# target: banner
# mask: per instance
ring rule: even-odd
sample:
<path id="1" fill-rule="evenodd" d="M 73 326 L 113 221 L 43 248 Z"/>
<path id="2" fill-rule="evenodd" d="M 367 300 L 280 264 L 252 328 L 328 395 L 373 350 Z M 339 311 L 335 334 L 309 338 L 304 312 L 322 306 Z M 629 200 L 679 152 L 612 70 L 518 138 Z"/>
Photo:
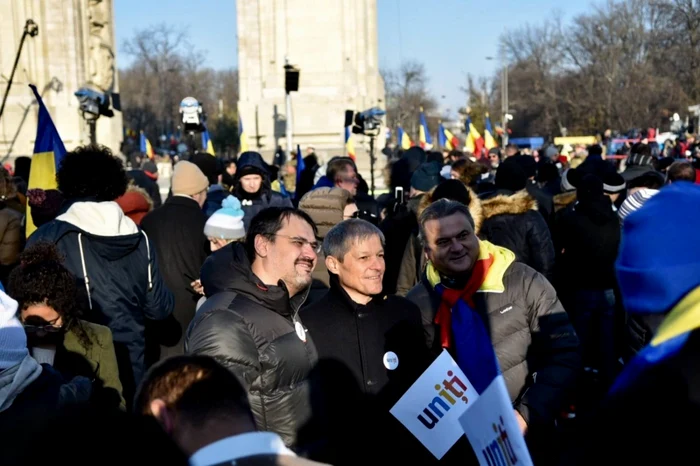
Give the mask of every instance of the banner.
<path id="1" fill-rule="evenodd" d="M 480 397 L 462 371 L 447 351 L 443 352 L 406 392 L 390 411 L 437 459 L 441 459 L 464 433 L 458 418 Z"/>
<path id="2" fill-rule="evenodd" d="M 478 459 L 480 466 L 532 466 L 533 463 L 517 421 L 503 376 L 499 374 L 475 401 L 469 403 L 468 409 L 461 416 L 459 421 Z"/>

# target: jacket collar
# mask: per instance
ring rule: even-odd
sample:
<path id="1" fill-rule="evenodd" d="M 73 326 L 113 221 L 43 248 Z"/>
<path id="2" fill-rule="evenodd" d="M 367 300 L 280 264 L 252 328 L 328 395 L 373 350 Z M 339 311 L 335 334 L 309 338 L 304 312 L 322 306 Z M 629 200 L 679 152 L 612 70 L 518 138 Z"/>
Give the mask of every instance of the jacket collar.
<path id="1" fill-rule="evenodd" d="M 196 452 L 192 456 L 189 461 L 190 466 L 208 466 L 222 464 L 234 464 L 236 460 L 261 455 L 296 456 L 291 450 L 286 447 L 281 439 L 277 434 L 269 432 L 250 432 L 229 437 L 222 439 L 202 448 Z"/>
<path id="2" fill-rule="evenodd" d="M 478 260 L 484 260 L 493 255 L 493 262 L 490 267 L 482 284 L 477 292 L 503 293 L 505 291 L 504 278 L 506 271 L 515 260 L 515 254 L 509 250 L 486 241 L 481 240 L 479 243 L 480 247 Z M 441 282 L 441 278 L 439 273 L 432 263 L 428 262 L 425 275 L 430 289 L 434 289 L 437 284 Z"/>

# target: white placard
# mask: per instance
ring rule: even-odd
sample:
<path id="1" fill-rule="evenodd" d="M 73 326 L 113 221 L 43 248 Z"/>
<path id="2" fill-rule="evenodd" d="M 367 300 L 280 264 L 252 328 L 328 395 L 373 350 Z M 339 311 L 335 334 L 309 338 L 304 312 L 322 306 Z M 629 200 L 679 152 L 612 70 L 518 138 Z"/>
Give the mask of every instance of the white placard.
<path id="1" fill-rule="evenodd" d="M 400 399 L 390 411 L 438 460 L 465 434 L 459 422 L 460 416 L 480 397 L 460 368 L 447 351 L 443 350 L 441 354 Z"/>
<path id="2" fill-rule="evenodd" d="M 505 383 L 503 376 L 499 375 L 478 398 L 475 402 L 469 404 L 469 409 L 460 417 L 459 421 L 478 459 L 480 466 L 532 466 L 533 464 L 523 436 L 520 430 Z"/>

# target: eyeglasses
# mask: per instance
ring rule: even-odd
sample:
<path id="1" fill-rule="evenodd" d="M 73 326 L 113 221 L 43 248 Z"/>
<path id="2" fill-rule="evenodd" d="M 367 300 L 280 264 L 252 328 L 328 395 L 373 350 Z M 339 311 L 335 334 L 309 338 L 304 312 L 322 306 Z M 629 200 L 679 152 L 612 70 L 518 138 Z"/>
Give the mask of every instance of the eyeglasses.
<path id="1" fill-rule="evenodd" d="M 63 326 L 57 326 L 56 323 L 60 318 L 60 316 L 50 321 L 46 321 L 46 325 L 41 325 L 23 324 L 26 333 L 58 333 L 63 331 Z"/>
<path id="2" fill-rule="evenodd" d="M 350 215 L 344 215 L 344 219 L 356 219 L 360 217 L 360 212 L 359 210 L 354 212 Z"/>
<path id="3" fill-rule="evenodd" d="M 309 245 L 316 254 L 320 253 L 322 248 L 322 244 L 317 241 L 311 242 L 304 238 L 298 237 L 293 237 L 286 235 L 276 234 L 273 236 L 283 237 L 289 239 L 292 243 L 302 249 L 305 245 Z"/>

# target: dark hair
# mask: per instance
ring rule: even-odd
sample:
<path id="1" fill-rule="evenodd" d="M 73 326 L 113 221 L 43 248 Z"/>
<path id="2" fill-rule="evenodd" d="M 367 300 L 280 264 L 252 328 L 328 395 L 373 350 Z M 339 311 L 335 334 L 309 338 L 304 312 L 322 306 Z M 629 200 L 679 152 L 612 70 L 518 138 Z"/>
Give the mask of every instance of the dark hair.
<path id="1" fill-rule="evenodd" d="M 602 156 L 603 150 L 602 146 L 598 144 L 592 144 L 587 147 L 587 151 L 589 156 L 593 155 L 594 156 Z"/>
<path id="2" fill-rule="evenodd" d="M 460 213 L 464 215 L 473 229 L 475 229 L 475 222 L 467 206 L 459 202 L 446 199 L 440 199 L 429 205 L 421 214 L 419 220 L 419 239 L 424 246 L 426 245 L 425 223 L 431 220 L 437 220 L 448 217 L 455 214 Z"/>
<path id="3" fill-rule="evenodd" d="M 695 182 L 696 177 L 696 173 L 694 167 L 690 162 L 684 161 L 678 161 L 671 164 L 667 172 L 667 179 L 669 182 L 686 181 Z"/>
<path id="4" fill-rule="evenodd" d="M 90 348 L 91 343 L 79 321 L 81 314 L 81 309 L 78 304 L 78 297 L 76 279 L 63 265 L 64 259 L 54 243 L 41 241 L 26 249 L 20 256 L 20 263 L 10 274 L 8 282 L 8 294 L 18 301 L 18 312 L 32 305 L 42 303 L 52 308 L 62 317 L 66 330 L 73 330 L 77 335 L 80 341 L 86 348 Z"/>
<path id="5" fill-rule="evenodd" d="M 179 418 L 192 425 L 201 426 L 211 419 L 216 418 L 230 419 L 244 417 L 254 423 L 248 400 L 246 391 L 235 375 L 208 356 L 183 355 L 169 358 L 153 366 L 143 378 L 136 393 L 134 403 L 134 412 L 143 415 L 152 415 L 150 407 L 152 401 L 159 399 L 163 401 L 168 409 L 175 411 Z"/>
<path id="6" fill-rule="evenodd" d="M 665 181 L 664 177 L 661 173 L 652 170 L 645 173 L 631 180 L 627 184 L 627 189 L 636 188 L 640 188 L 659 189 L 664 186 Z"/>
<path id="7" fill-rule="evenodd" d="M 484 165 L 467 159 L 460 159 L 452 164 L 451 169 L 459 174 L 459 180 L 466 185 L 471 186 L 475 186 L 480 179 L 482 174 L 488 172 L 488 168 Z"/>
<path id="8" fill-rule="evenodd" d="M 63 194 L 66 199 L 94 198 L 99 202 L 115 200 L 125 193 L 128 185 L 128 180 L 124 169 L 120 160 L 114 156 L 107 147 L 96 145 L 80 146 L 73 151 L 66 154 L 61 163 L 57 176 L 58 188 Z"/>
<path id="9" fill-rule="evenodd" d="M 255 239 L 259 234 L 273 242 L 275 234 L 283 228 L 284 222 L 294 216 L 308 223 L 313 228 L 314 236 L 318 237 L 318 230 L 313 220 L 306 212 L 290 207 L 269 207 L 262 210 L 254 216 L 246 233 L 245 248 L 248 258 L 251 263 L 255 260 Z"/>
<path id="10" fill-rule="evenodd" d="M 351 159 L 346 157 L 338 157 L 332 159 L 328 164 L 326 172 L 326 176 L 331 183 L 335 183 L 337 175 L 341 172 L 348 171 L 348 167 L 353 167 L 354 169 L 355 165 Z"/>
<path id="11" fill-rule="evenodd" d="M 464 153 L 461 151 L 456 149 L 452 149 L 448 154 L 448 158 L 453 158 L 463 159 L 464 157 Z"/>
<path id="12" fill-rule="evenodd" d="M 514 150 L 517 152 L 519 152 L 520 149 L 519 148 L 516 144 L 512 143 L 510 143 L 506 145 L 505 150 Z"/>
<path id="13" fill-rule="evenodd" d="M 218 177 L 223 171 L 220 160 L 208 153 L 204 152 L 197 152 L 191 157 L 190 161 L 197 166 L 208 179 L 210 186 L 218 184 Z"/>

